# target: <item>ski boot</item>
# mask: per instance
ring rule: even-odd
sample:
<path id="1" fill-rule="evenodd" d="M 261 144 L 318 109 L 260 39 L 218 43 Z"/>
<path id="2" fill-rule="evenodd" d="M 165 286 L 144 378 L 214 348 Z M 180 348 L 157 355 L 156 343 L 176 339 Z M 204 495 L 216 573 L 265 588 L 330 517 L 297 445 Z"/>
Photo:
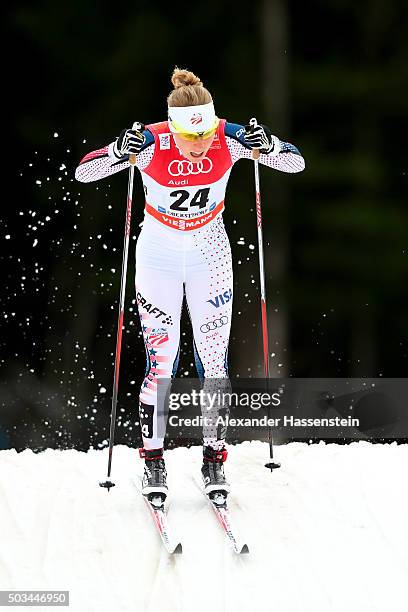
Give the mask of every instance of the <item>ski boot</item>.
<path id="1" fill-rule="evenodd" d="M 225 501 L 230 490 L 230 486 L 225 477 L 223 464 L 227 457 L 227 451 L 225 448 L 221 450 L 215 450 L 209 446 L 203 446 L 203 464 L 201 469 L 205 492 L 214 503 L 222 505 Z"/>
<path id="2" fill-rule="evenodd" d="M 167 484 L 166 482 L 167 474 L 163 457 L 163 448 L 153 450 L 143 449 L 139 449 L 140 457 L 145 459 L 145 464 L 142 482 L 142 492 L 153 505 L 158 506 L 162 506 L 167 496 L 168 490 Z"/>

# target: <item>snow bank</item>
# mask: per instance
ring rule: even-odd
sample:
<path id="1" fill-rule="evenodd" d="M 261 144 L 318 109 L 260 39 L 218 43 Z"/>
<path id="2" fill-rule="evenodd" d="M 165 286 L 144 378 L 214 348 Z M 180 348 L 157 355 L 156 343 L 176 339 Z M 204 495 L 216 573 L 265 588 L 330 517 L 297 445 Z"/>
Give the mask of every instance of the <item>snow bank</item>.
<path id="1" fill-rule="evenodd" d="M 241 611 L 260 607 L 263 612 L 405 611 L 408 579 L 407 446 L 356 443 L 348 446 L 292 444 L 277 448 L 276 454 L 283 467 L 271 475 L 263 466 L 267 457 L 267 445 L 260 442 L 231 447 L 226 471 L 233 488 L 229 501 L 236 525 L 247 538 L 251 554 L 242 558 L 233 555 L 208 505 L 192 480 L 200 470 L 200 448 L 178 449 L 166 453 L 171 493 L 169 520 L 182 539 L 184 553 L 179 557 L 169 557 L 162 549 L 145 506 L 131 480 L 141 473 L 142 465 L 135 450 L 123 446 L 115 447 L 113 459 L 113 478 L 117 486 L 108 493 L 97 485 L 106 475 L 107 451 L 46 451 L 42 453 L 0 451 L 0 589 L 70 590 L 71 610 L 78 612 L 106 612 Z"/>

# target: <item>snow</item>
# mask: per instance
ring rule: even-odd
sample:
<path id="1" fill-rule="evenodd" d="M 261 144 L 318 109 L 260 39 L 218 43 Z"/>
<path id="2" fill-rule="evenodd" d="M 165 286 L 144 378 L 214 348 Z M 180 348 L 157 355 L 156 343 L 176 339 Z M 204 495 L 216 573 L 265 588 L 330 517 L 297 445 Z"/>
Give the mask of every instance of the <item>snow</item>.
<path id="1" fill-rule="evenodd" d="M 238 611 L 259 608 L 266 612 L 369 612 L 405 611 L 408 576 L 408 525 L 407 516 L 408 482 L 406 475 L 408 452 L 407 445 L 373 445 L 364 441 L 345 446 L 293 444 L 277 447 L 275 455 L 283 467 L 272 474 L 263 467 L 268 455 L 266 443 L 252 442 L 230 448 L 226 471 L 232 486 L 230 505 L 235 525 L 248 542 L 250 554 L 242 558 L 233 554 L 204 497 L 193 483 L 194 474 L 199 474 L 201 448 L 179 448 L 165 453 L 171 494 L 168 520 L 183 542 L 183 556 L 169 557 L 162 548 L 148 512 L 132 481 L 143 469 L 136 450 L 121 446 L 114 448 L 112 476 L 117 485 L 109 493 L 97 484 L 106 477 L 107 449 L 87 452 L 47 450 L 43 453 L 0 451 L 0 520 L 2 536 L 0 551 L 0 589 L 70 590 L 70 610 L 77 612 L 119 612 Z"/>

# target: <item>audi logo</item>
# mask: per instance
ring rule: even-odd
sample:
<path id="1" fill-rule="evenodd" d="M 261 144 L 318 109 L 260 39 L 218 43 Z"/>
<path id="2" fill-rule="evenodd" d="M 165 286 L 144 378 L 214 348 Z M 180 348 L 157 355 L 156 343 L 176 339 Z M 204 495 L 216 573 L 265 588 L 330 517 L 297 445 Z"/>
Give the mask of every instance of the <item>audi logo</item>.
<path id="1" fill-rule="evenodd" d="M 214 320 L 201 325 L 200 330 L 202 333 L 206 333 L 210 331 L 212 331 L 223 326 L 224 325 L 228 323 L 228 317 L 226 316 L 222 316 L 221 318 L 217 319 Z"/>
<path id="2" fill-rule="evenodd" d="M 212 170 L 213 166 L 212 161 L 208 157 L 204 157 L 203 159 L 197 162 L 193 162 L 186 160 L 175 160 L 171 161 L 168 167 L 168 171 L 171 176 L 180 176 L 197 175 L 203 173 L 208 173 Z"/>

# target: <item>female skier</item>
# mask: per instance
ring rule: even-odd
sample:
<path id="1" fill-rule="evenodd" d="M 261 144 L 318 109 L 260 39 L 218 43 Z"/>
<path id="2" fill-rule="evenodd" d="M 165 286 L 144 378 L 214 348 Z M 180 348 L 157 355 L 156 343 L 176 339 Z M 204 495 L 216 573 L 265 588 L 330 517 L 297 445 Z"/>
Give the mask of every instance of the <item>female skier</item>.
<path id="1" fill-rule="evenodd" d="M 76 170 L 76 179 L 82 182 L 94 181 L 129 168 L 129 154 L 136 154 L 136 165 L 142 176 L 145 195 L 145 212 L 143 225 L 136 245 L 136 296 L 147 356 L 147 366 L 139 397 L 139 410 L 144 449 L 140 449 L 140 456 L 145 459 L 142 493 L 166 496 L 167 488 L 163 448 L 164 434 L 159 425 L 157 398 L 157 379 L 174 377 L 178 367 L 182 302 L 185 293 L 193 330 L 195 362 L 199 376 L 205 381 L 228 378 L 227 354 L 231 322 L 233 285 L 231 252 L 222 217 L 226 187 L 233 164 L 242 158 L 252 159 L 252 149 L 260 149 L 260 163 L 280 171 L 295 173 L 304 169 L 304 161 L 297 148 L 278 139 L 265 125 L 244 126 L 216 117 L 212 96 L 192 72 L 175 68 L 171 79 L 174 89 L 168 97 L 168 120 L 135 129 L 124 129 L 116 140 L 108 145 L 85 156 Z M 210 494 L 229 491 L 223 468 L 227 455 L 224 440 L 226 431 L 210 426 L 203 430 L 203 456 L 202 475 L 206 492 Z"/>

